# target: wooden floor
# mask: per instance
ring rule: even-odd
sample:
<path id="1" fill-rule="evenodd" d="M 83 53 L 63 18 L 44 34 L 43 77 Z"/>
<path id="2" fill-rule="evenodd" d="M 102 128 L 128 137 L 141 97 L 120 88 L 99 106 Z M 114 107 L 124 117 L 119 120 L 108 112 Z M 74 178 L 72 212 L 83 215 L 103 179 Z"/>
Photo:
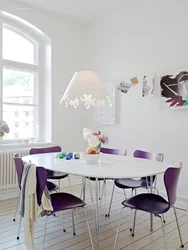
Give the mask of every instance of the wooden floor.
<path id="1" fill-rule="evenodd" d="M 83 210 L 80 209 L 75 211 L 75 216 L 76 236 L 72 236 L 72 231 L 71 212 L 65 212 L 63 216 L 66 228 L 66 232 L 62 232 L 63 226 L 59 213 L 55 217 L 51 216 L 48 221 L 45 245 L 45 250 L 89 250 L 91 249 L 89 237 Z M 129 228 L 130 222 L 130 212 L 127 208 L 124 212 L 117 245 L 117 249 L 132 250 L 153 250 L 164 249 L 164 247 L 160 220 L 156 217 L 154 217 L 154 230 L 151 234 L 149 227 L 150 223 L 148 214 L 142 212 L 138 212 L 136 223 L 136 230 L 134 238 L 131 236 Z M 19 241 L 16 240 L 18 224 L 18 215 L 16 222 L 12 221 L 17 199 L 11 199 L 4 201 L 0 201 L 0 249 L 17 250 L 25 250 L 23 232 L 23 227 L 22 227 Z M 110 217 L 105 219 L 103 206 L 101 210 L 100 229 L 100 250 L 112 250 L 114 242 L 121 207 L 121 203 L 124 197 L 123 193 L 120 190 L 115 192 L 115 194 Z M 180 249 L 180 243 L 176 226 L 173 210 L 171 210 L 165 215 L 166 225 L 166 230 L 169 249 L 170 250 Z M 183 240 L 185 244 L 185 249 L 188 250 L 188 215 L 186 211 L 181 210 L 177 210 L 182 233 Z M 44 222 L 44 218 L 40 218 L 36 224 L 35 239 L 36 250 L 40 250 L 42 238 Z M 86 194 L 87 206 L 86 206 L 88 213 L 90 226 L 92 231 L 93 239 L 95 234 L 92 207 L 89 193 Z M 73 188 L 74 194 L 80 195 L 81 186 L 76 184 Z M 107 192 L 107 203 L 108 205 L 111 193 L 109 189 Z"/>

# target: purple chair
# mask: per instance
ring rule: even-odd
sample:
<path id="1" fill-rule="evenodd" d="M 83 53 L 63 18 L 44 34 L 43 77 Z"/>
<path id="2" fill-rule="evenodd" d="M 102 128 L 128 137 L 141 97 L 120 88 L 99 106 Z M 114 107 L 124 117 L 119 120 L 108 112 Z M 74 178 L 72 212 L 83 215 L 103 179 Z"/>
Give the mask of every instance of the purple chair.
<path id="1" fill-rule="evenodd" d="M 72 211 L 77 208 L 83 208 L 85 213 L 86 220 L 88 228 L 88 230 L 91 242 L 92 249 L 94 250 L 94 248 L 91 234 L 88 220 L 87 213 L 85 207 L 86 203 L 79 198 L 71 194 L 67 193 L 55 193 L 50 195 L 51 199 L 52 207 L 53 207 L 53 211 L 52 213 L 47 215 L 46 218 L 44 231 L 43 238 L 42 249 L 44 249 L 44 245 L 45 239 L 46 229 L 47 225 L 48 217 L 54 213 L 61 212 L 67 210 L 72 210 Z M 46 170 L 42 167 L 38 167 L 37 170 L 37 198 L 39 206 L 41 204 L 42 194 L 44 190 L 46 183 L 47 179 L 47 175 Z M 73 226 L 75 232 L 74 223 L 74 219 L 73 221 Z"/>
<path id="2" fill-rule="evenodd" d="M 147 188 L 153 184 L 155 182 L 156 184 L 156 176 L 153 176 L 149 177 L 143 177 L 138 180 L 132 179 L 131 178 L 127 179 L 126 178 L 120 179 L 115 179 L 114 184 L 113 190 L 111 198 L 111 202 L 112 202 L 114 193 L 115 186 L 121 189 L 123 189 L 125 197 L 126 198 L 125 188 L 126 189 L 132 189 L 132 195 L 133 197 L 133 192 L 135 189 L 135 195 L 136 193 L 136 189 L 139 188 Z M 136 150 L 134 153 L 134 157 L 139 158 L 141 158 L 159 161 L 163 162 L 164 156 L 162 153 L 151 153 L 144 151 L 140 150 Z M 108 211 L 108 216 L 110 216 L 111 203 L 110 202 L 109 213 Z M 132 231 L 132 228 L 130 228 L 130 231 Z M 157 188 L 155 187 L 154 187 L 155 189 Z"/>
<path id="3" fill-rule="evenodd" d="M 59 146 L 52 146 L 54 147 L 40 148 L 31 148 L 29 152 L 30 155 L 36 154 L 53 153 L 57 153 L 62 151 L 61 147 Z M 69 186 L 72 194 L 72 192 L 70 178 L 68 174 L 65 174 L 61 172 L 55 171 L 53 171 L 47 170 L 47 177 L 48 179 L 57 180 L 59 181 L 59 191 L 60 189 L 60 180 L 65 178 L 68 177 L 69 182 Z"/>
<path id="4" fill-rule="evenodd" d="M 18 156 L 17 152 L 16 154 L 14 154 L 13 158 L 16 170 L 18 182 L 19 190 L 21 191 L 21 185 L 22 176 L 24 168 L 24 165 L 22 159 Z M 52 192 L 57 190 L 57 186 L 51 182 L 47 182 L 47 187 L 50 192 Z M 19 191 L 19 196 L 16 209 L 14 216 L 13 221 L 15 221 L 19 206 L 20 200 L 20 196 L 21 192 L 20 192 Z M 20 221 L 18 231 L 17 239 L 19 239 L 19 236 L 21 224 L 21 218 Z"/>
<path id="5" fill-rule="evenodd" d="M 108 154 L 118 155 L 125 156 L 127 155 L 127 150 L 123 149 L 117 149 L 105 148 L 101 148 L 100 151 L 101 153 Z M 103 186 L 102 191 L 101 198 L 98 199 L 101 199 L 101 203 L 102 203 L 103 193 L 105 197 L 105 209 L 106 211 L 106 180 L 110 180 L 108 179 L 98 178 L 99 184 L 99 195 L 100 193 L 100 181 L 103 181 Z M 90 180 L 89 183 L 89 185 L 91 197 L 92 202 L 93 204 L 93 197 L 91 188 L 90 181 L 96 181 L 96 178 L 92 177 L 88 177 L 86 178 Z M 83 190 L 83 198 L 85 201 L 85 193 L 86 179 L 84 179 Z M 107 217 L 107 215 L 105 211 L 105 216 Z M 105 195 L 104 193 L 105 191 Z"/>
<path id="6" fill-rule="evenodd" d="M 134 209 L 136 214 L 137 209 L 138 210 L 139 210 L 150 213 L 160 218 L 162 226 L 164 241 L 165 250 L 167 250 L 167 243 L 165 231 L 165 228 L 162 215 L 168 211 L 169 211 L 169 209 L 173 207 L 176 221 L 179 235 L 182 249 L 184 247 L 182 239 L 178 220 L 175 207 L 174 205 L 176 201 L 176 191 L 179 177 L 182 165 L 183 164 L 180 164 L 180 168 L 169 168 L 165 171 L 164 178 L 164 182 L 168 199 L 167 200 L 165 199 L 161 196 L 156 194 L 150 193 L 146 193 L 140 194 L 125 200 L 122 203 L 123 207 L 121 211 L 120 218 L 117 231 L 114 247 L 114 250 L 115 250 L 119 232 L 122 217 L 123 209 L 126 207 L 130 208 L 131 210 Z M 134 236 L 135 224 L 135 220 L 134 218 L 133 232 L 133 236 Z"/>

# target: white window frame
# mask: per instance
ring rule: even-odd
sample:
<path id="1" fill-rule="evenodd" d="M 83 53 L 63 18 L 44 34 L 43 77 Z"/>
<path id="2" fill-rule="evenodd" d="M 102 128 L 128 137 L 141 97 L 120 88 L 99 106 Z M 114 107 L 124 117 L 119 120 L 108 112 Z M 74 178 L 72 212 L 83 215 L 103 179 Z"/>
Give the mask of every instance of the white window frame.
<path id="1" fill-rule="evenodd" d="M 31 25 L 26 25 L 25 20 L 23 23 L 15 19 L 15 20 L 8 16 L 5 16 L 0 13 L 0 29 L 0 120 L 3 116 L 3 104 L 12 105 L 26 106 L 30 106 L 37 107 L 38 111 L 37 118 L 35 122 L 36 133 L 37 141 L 41 141 L 43 142 L 47 141 L 51 141 L 51 138 L 45 138 L 45 124 L 44 120 L 45 120 L 44 114 L 45 102 L 40 99 L 44 99 L 43 92 L 44 94 L 45 71 L 45 50 L 46 42 L 43 36 L 43 33 L 38 31 L 37 29 L 33 29 Z M 3 68 L 30 72 L 34 73 L 35 80 L 34 81 L 36 85 L 36 99 L 34 104 L 18 104 L 6 102 L 3 102 Z M 35 51 L 34 64 L 30 64 L 3 59 L 2 49 L 2 39 L 3 27 L 4 27 L 20 35 L 26 39 L 34 45 Z M 9 143 L 15 142 L 29 138 L 20 138 L 18 139 L 7 139 L 3 140 Z M 51 129 L 51 124 L 49 125 L 50 129 Z M 51 137 L 51 130 L 50 135 Z"/>

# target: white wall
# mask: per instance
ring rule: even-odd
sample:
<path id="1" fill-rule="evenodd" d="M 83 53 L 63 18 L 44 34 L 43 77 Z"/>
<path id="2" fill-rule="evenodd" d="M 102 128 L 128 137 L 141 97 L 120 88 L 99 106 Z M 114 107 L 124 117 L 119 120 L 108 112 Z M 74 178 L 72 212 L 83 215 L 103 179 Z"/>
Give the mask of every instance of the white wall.
<path id="1" fill-rule="evenodd" d="M 167 0 L 152 1 L 148 0 L 134 1 L 125 1 L 125 5 L 121 12 L 117 12 L 90 25 L 89 30 L 88 55 L 88 63 L 91 69 L 96 71 L 100 74 L 104 81 L 111 81 L 114 79 L 122 79 L 126 76 L 131 76 L 135 74 L 145 74 L 153 72 L 160 72 L 169 69 L 184 67 L 188 66 L 188 57 L 187 53 L 188 41 L 188 35 L 186 31 L 188 24 L 188 18 L 187 14 L 188 4 L 186 0 L 177 1 Z M 188 183 L 187 179 L 188 175 L 188 141 L 187 137 L 188 115 L 188 110 L 168 111 L 160 110 L 158 98 L 145 99 L 141 98 L 130 99 L 123 94 L 117 93 L 117 124 L 110 126 L 97 126 L 100 130 L 110 137 L 110 141 L 109 146 L 116 148 L 126 148 L 130 156 L 135 149 L 141 149 L 150 151 L 163 152 L 165 156 L 165 160 L 173 164 L 178 164 L 179 160 L 183 162 L 183 168 L 179 188 L 179 196 L 188 198 L 186 190 Z"/>
<path id="2" fill-rule="evenodd" d="M 83 149 L 82 129 L 87 123 L 87 116 L 83 113 L 72 109 L 67 109 L 59 105 L 62 95 L 74 72 L 79 70 L 83 70 L 84 60 L 84 27 L 78 24 L 68 22 L 46 12 L 33 9 L 28 11 L 16 10 L 13 8 L 2 8 L 4 10 L 26 20 L 41 30 L 51 39 L 52 51 L 52 141 L 63 146 L 65 150 L 73 150 L 75 151 Z M 1 0 L 0 1 L 0 7 L 1 5 Z"/>

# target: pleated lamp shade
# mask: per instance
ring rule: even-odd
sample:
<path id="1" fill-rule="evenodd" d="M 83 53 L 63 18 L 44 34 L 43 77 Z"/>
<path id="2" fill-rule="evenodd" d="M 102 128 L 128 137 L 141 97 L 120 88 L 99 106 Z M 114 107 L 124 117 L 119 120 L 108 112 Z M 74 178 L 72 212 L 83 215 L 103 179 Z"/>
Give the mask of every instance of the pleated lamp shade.
<path id="1" fill-rule="evenodd" d="M 78 71 L 80 72 L 75 72 L 60 102 L 60 104 L 64 104 L 67 108 L 69 105 L 75 108 L 76 108 L 81 104 L 85 106 L 87 110 L 91 107 L 97 107 L 99 108 L 105 105 L 110 105 L 111 107 L 111 102 L 106 89 L 105 88 L 99 76 L 96 72 L 88 71 Z"/>

